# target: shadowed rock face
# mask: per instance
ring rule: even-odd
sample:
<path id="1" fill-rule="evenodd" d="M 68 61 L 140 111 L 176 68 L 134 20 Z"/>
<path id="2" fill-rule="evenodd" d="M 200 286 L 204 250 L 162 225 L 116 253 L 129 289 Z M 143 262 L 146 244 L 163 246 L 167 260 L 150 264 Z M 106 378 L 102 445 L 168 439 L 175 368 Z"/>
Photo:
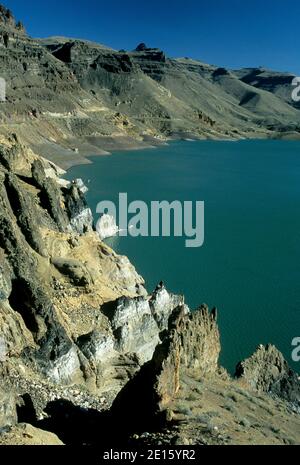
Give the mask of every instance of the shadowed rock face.
<path id="1" fill-rule="evenodd" d="M 142 430 L 148 428 L 155 428 L 161 422 L 165 420 L 164 411 L 180 390 L 180 378 L 183 373 L 193 374 L 203 378 L 215 375 L 218 369 L 218 360 L 220 349 L 219 333 L 216 321 L 216 311 L 209 312 L 208 307 L 204 305 L 194 312 L 186 313 L 186 308 L 182 305 L 172 311 L 169 320 L 168 329 L 165 333 L 162 343 L 157 346 L 151 360 L 144 365 L 136 375 L 123 389 L 118 395 L 112 407 L 112 415 L 121 416 L 128 418 L 128 430 Z"/>

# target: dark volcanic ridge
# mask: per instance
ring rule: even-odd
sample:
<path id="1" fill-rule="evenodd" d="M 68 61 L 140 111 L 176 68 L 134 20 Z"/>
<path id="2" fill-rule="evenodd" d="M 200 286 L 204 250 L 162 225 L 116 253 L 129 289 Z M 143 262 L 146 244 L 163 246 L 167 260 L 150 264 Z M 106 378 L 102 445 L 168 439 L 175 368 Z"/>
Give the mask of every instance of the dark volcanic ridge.
<path id="1" fill-rule="evenodd" d="M 259 137 L 280 137 L 299 138 L 300 124 L 299 105 L 291 100 L 293 75 L 258 68 L 233 71 L 186 58 L 174 59 L 167 57 L 163 51 L 140 44 L 134 51 L 116 50 L 92 42 L 70 38 L 52 37 L 45 39 L 33 39 L 27 35 L 23 25 L 15 20 L 11 12 L 2 7 L 0 18 L 0 62 L 1 76 L 7 81 L 7 100 L 0 105 L 1 131 L 5 136 L 13 129 L 32 149 L 64 167 L 85 162 L 84 155 L 103 154 L 111 150 L 150 146 L 172 138 L 190 138 L 233 139 Z"/>

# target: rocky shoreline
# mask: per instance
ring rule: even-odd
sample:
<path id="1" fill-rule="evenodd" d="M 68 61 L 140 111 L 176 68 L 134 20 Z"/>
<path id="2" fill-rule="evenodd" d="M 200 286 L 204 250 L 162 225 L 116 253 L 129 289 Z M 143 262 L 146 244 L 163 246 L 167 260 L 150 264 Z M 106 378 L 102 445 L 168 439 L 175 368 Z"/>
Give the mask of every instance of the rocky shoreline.
<path id="1" fill-rule="evenodd" d="M 290 369 L 280 352 L 273 346 L 260 346 L 255 354 L 247 360 L 238 364 L 235 378 L 231 378 L 219 364 L 220 341 L 215 308 L 211 311 L 204 305 L 192 313 L 181 296 L 171 294 L 161 282 L 151 295 L 146 291 L 143 281 L 126 257 L 119 256 L 101 241 L 94 229 L 93 220 L 79 182 L 62 185 L 60 171 L 52 163 L 42 159 L 13 136 L 0 144 L 0 176 L 2 181 L 0 191 L 0 322 L 2 349 L 0 369 L 0 443 L 51 443 L 60 441 L 66 444 L 95 444 L 100 430 L 104 443 L 125 444 L 142 444 L 159 442 L 164 444 L 299 443 L 300 425 L 300 377 Z M 126 425 L 118 419 L 127 417 Z M 260 419 L 254 422 L 254 413 Z M 79 423 L 87 426 L 79 428 Z"/>
<path id="2" fill-rule="evenodd" d="M 80 182 L 66 183 L 61 177 L 63 167 L 86 162 L 85 154 L 104 154 L 115 149 L 152 146 L 177 138 L 226 138 L 300 136 L 300 109 L 288 100 L 291 75 L 284 75 L 262 69 L 231 71 L 187 59 L 169 59 L 162 51 L 139 45 L 133 52 L 116 51 L 100 45 L 74 39 L 54 38 L 40 40 L 31 38 L 5 7 L 0 6 L 0 58 L 5 79 L 10 83 L 6 101 L 1 103 L 0 160 L 0 444 L 136 445 L 155 444 L 300 444 L 300 380 L 274 346 L 260 346 L 250 358 L 238 363 L 235 377 L 231 377 L 218 361 L 221 348 L 216 309 L 211 310 L 204 304 L 197 309 L 188 309 L 183 296 L 173 295 L 161 281 L 153 292 L 146 290 L 144 281 L 127 258 L 118 255 L 99 238 Z M 279 82 L 284 84 L 279 93 Z"/>

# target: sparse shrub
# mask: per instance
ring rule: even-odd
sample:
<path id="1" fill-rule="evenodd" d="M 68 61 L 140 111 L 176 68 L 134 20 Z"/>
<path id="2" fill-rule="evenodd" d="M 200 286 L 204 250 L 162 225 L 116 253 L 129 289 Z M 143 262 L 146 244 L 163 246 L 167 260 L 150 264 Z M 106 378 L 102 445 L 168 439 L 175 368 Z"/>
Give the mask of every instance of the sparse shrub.
<path id="1" fill-rule="evenodd" d="M 225 409 L 230 412 L 234 415 L 238 415 L 238 411 L 236 407 L 231 403 L 227 403 L 222 407 Z"/>
<path id="2" fill-rule="evenodd" d="M 217 411 L 207 411 L 206 414 L 211 418 L 218 417 L 218 418 L 220 417 L 220 413 Z"/>
<path id="3" fill-rule="evenodd" d="M 203 386 L 201 385 L 197 385 L 194 390 L 196 390 L 194 391 L 201 395 L 203 394 Z"/>
<path id="4" fill-rule="evenodd" d="M 210 420 L 209 416 L 205 413 L 201 414 L 194 415 L 196 416 L 194 417 L 197 422 L 202 423 L 206 425 L 210 422 Z"/>
<path id="5" fill-rule="evenodd" d="M 177 413 L 182 414 L 187 416 L 191 416 L 192 415 L 192 411 L 191 410 L 188 406 L 184 405 L 179 405 L 177 408 Z"/>
<path id="6" fill-rule="evenodd" d="M 216 432 L 215 429 L 214 425 L 213 424 L 209 422 L 206 426 L 206 431 L 211 434 Z"/>
<path id="7" fill-rule="evenodd" d="M 191 394 L 190 392 L 186 399 L 188 401 L 194 401 L 198 400 L 198 396 L 195 392 L 191 392 Z"/>
<path id="8" fill-rule="evenodd" d="M 285 437 L 284 439 L 283 437 L 283 442 L 286 444 L 291 445 L 295 445 L 297 444 L 295 440 L 292 438 Z"/>
<path id="9" fill-rule="evenodd" d="M 280 433 L 280 428 L 276 427 L 271 425 L 269 428 L 271 432 L 276 433 L 276 434 Z"/>
<path id="10" fill-rule="evenodd" d="M 232 392 L 228 394 L 228 397 L 233 400 L 233 401 L 237 403 L 238 401 L 238 397 L 234 392 L 233 394 Z"/>
<path id="11" fill-rule="evenodd" d="M 250 421 L 246 418 L 242 418 L 241 420 L 240 418 L 239 424 L 247 428 L 250 428 L 251 426 L 251 425 Z"/>

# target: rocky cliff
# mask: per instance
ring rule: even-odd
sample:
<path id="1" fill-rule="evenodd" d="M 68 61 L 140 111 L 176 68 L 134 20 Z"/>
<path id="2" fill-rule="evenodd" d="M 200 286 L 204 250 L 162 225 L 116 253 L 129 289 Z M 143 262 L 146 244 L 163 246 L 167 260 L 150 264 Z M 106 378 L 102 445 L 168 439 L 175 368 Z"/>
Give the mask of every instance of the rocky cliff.
<path id="1" fill-rule="evenodd" d="M 87 390 L 100 396 L 107 392 L 109 401 L 143 363 L 151 358 L 156 346 L 160 341 L 160 333 L 165 327 L 169 315 L 179 303 L 183 304 L 183 298 L 169 294 L 162 284 L 149 297 L 143 285 L 143 281 L 126 258 L 118 256 L 102 242 L 94 230 L 92 216 L 80 188 L 80 183 L 66 183 L 57 177 L 58 168 L 37 156 L 29 149 L 20 144 L 15 135 L 0 145 L 0 174 L 1 178 L 0 209 L 0 311 L 2 359 L 1 367 L 9 372 L 5 379 L 15 385 L 17 376 L 21 391 L 29 387 L 33 401 L 40 402 L 40 394 L 34 384 L 30 382 L 32 376 L 56 386 L 72 385 L 76 383 L 85 385 Z M 45 405 L 52 395 L 50 390 L 48 399 L 45 391 Z"/>
<path id="2" fill-rule="evenodd" d="M 36 442 L 92 443 L 96 441 L 95 428 L 105 424 L 107 433 L 118 442 L 143 441 L 181 442 L 187 434 L 191 443 L 264 442 L 279 443 L 299 441 L 300 427 L 300 383 L 279 352 L 271 346 L 261 348 L 250 358 L 237 366 L 237 380 L 233 380 L 219 365 L 220 342 L 215 310 L 209 311 L 205 305 L 191 313 L 182 296 L 172 295 L 161 282 L 151 295 L 145 289 L 143 280 L 126 258 L 117 255 L 102 242 L 94 228 L 93 219 L 84 197 L 85 188 L 80 180 L 65 182 L 60 168 L 37 155 L 14 134 L 0 143 L 0 427 L 3 432 L 0 443 L 24 443 L 29 425 L 33 427 L 32 434 Z M 207 418 L 207 401 L 220 420 L 230 412 L 229 426 L 202 428 L 197 423 L 197 418 Z M 262 424 L 256 424 L 252 438 L 247 440 L 251 399 L 258 403 L 257 409 L 262 417 Z M 268 414 L 274 416 L 272 423 L 275 432 L 278 416 L 275 412 L 278 404 L 285 422 L 281 433 L 263 433 Z M 59 436 L 45 436 L 39 432 L 39 427 Z M 126 427 L 116 429 L 115 424 L 125 425 L 118 419 L 127 417 Z M 81 429 L 76 428 L 77 422 L 87 423 L 83 434 Z M 188 427 L 182 417 L 187 415 L 192 420 Z M 226 397 L 236 404 L 227 409 Z M 237 422 L 240 430 L 239 437 L 234 433 Z M 202 394 L 209 398 L 202 403 Z"/>
<path id="3" fill-rule="evenodd" d="M 280 99 L 269 91 L 255 90 L 258 99 L 244 98 L 249 89 L 244 78 L 226 70 L 187 60 L 171 60 L 162 52 L 142 44 L 133 52 L 117 52 L 95 44 L 66 39 L 32 40 L 6 8 L 0 8 L 1 61 L 3 73 L 9 82 L 7 101 L 1 104 L 0 173 L 0 444 L 93 444 L 99 442 L 99 430 L 104 444 L 252 444 L 287 444 L 300 442 L 300 381 L 274 346 L 261 347 L 248 359 L 238 364 L 235 378 L 231 378 L 219 364 L 218 358 L 221 348 L 216 309 L 210 311 L 205 304 L 192 313 L 181 296 L 170 293 L 161 281 L 151 294 L 146 290 L 143 280 L 126 257 L 119 256 L 102 241 L 96 231 L 91 212 L 84 198 L 85 187 L 80 179 L 69 182 L 63 179 L 63 170 L 47 158 L 58 149 L 67 160 L 80 161 L 80 151 L 74 153 L 74 143 L 87 151 L 99 145 L 107 147 L 116 139 L 145 142 L 146 137 L 158 138 L 190 132 L 202 136 L 232 135 L 231 123 L 240 121 L 236 135 L 247 134 L 241 114 L 251 119 L 253 110 L 237 108 L 236 99 L 244 99 L 245 107 L 256 101 L 279 105 Z M 224 98 L 224 107 L 212 99 L 203 106 L 190 96 L 218 89 Z M 274 134 L 261 123 L 266 117 L 256 117 L 253 131 Z M 285 102 L 282 107 L 291 118 L 298 117 L 298 110 Z M 222 123 L 222 111 L 226 111 L 233 121 Z"/>

